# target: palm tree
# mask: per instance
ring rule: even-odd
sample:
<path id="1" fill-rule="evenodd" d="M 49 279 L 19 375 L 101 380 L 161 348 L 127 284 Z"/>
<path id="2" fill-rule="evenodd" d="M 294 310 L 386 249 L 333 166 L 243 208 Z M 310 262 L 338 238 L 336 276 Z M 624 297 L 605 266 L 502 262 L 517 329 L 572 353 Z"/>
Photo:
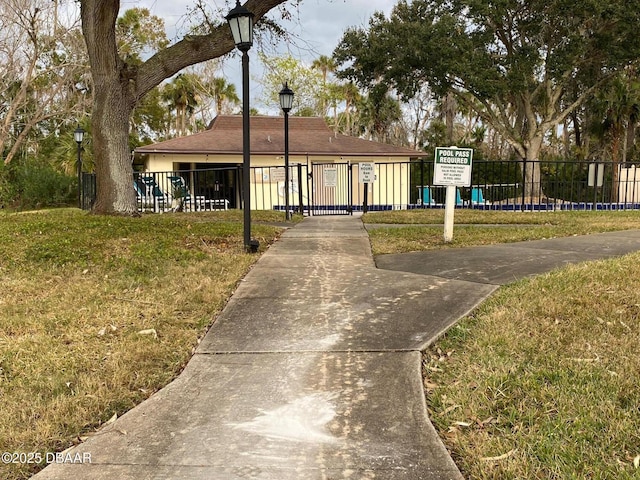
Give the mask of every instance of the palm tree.
<path id="1" fill-rule="evenodd" d="M 607 145 L 610 155 L 613 169 L 612 174 L 612 202 L 618 202 L 618 190 L 619 169 L 621 162 L 626 161 L 626 152 L 632 146 L 627 144 L 630 132 L 635 132 L 635 127 L 640 117 L 640 82 L 627 71 L 616 77 L 604 88 L 600 91 L 595 100 L 595 112 L 598 119 L 594 129 L 596 133 Z"/>
<path id="2" fill-rule="evenodd" d="M 370 139 L 380 142 L 385 143 L 389 141 L 392 135 L 392 130 L 395 123 L 400 119 L 402 114 L 399 102 L 390 96 L 384 86 L 380 86 L 372 89 L 367 97 L 362 100 L 360 109 L 359 109 L 361 125 L 367 130 Z"/>
<path id="3" fill-rule="evenodd" d="M 217 115 L 224 114 L 223 109 L 225 105 L 232 104 L 237 105 L 241 102 L 236 91 L 235 85 L 227 83 L 226 79 L 219 77 L 215 77 L 210 84 L 210 89 L 215 102 Z"/>
<path id="4" fill-rule="evenodd" d="M 352 135 L 352 116 L 353 110 L 361 98 L 360 91 L 352 81 L 348 83 L 343 85 L 343 90 L 342 94 L 345 101 L 345 107 L 346 127 L 345 131 L 347 135 Z"/>
<path id="5" fill-rule="evenodd" d="M 165 86 L 163 94 L 163 99 L 169 103 L 170 108 L 176 112 L 176 134 L 183 137 L 187 132 L 187 119 L 194 111 L 199 102 L 196 86 L 198 82 L 193 78 L 191 74 L 179 74 L 172 82 Z"/>
<path id="6" fill-rule="evenodd" d="M 334 59 L 325 55 L 321 55 L 320 57 L 313 61 L 311 67 L 321 72 L 323 81 L 322 86 L 323 93 L 321 100 L 321 111 L 323 116 L 326 115 L 326 89 L 327 79 L 328 73 L 332 73 L 335 72 L 337 66 Z"/>

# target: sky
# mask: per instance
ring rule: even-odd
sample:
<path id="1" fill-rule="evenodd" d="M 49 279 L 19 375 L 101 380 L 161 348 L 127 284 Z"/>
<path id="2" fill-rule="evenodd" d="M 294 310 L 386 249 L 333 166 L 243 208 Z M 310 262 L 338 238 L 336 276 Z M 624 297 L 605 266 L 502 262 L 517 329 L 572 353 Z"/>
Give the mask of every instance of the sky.
<path id="1" fill-rule="evenodd" d="M 365 27 L 374 11 L 381 11 L 388 15 L 396 1 L 392 0 L 303 0 L 297 12 L 294 9 L 291 21 L 277 20 L 294 38 L 292 43 L 280 42 L 277 46 L 277 54 L 289 54 L 308 65 L 321 55 L 330 56 L 342 37 L 345 30 L 350 27 Z M 152 14 L 164 19 L 167 32 L 170 39 L 176 39 L 176 34 L 185 29 L 185 15 L 194 4 L 196 0 L 121 0 L 121 12 L 131 7 L 148 8 Z M 241 93 L 241 64 L 239 56 L 225 60 L 221 74 L 225 76 L 229 82 L 235 84 L 237 91 Z M 256 79 L 260 78 L 262 71 L 260 63 L 255 52 L 250 51 L 251 100 L 252 104 L 260 97 L 260 86 Z M 212 6 L 218 5 L 225 11 L 231 7 L 225 7 L 223 0 L 209 0 Z M 267 107 L 258 105 L 261 112 Z"/>

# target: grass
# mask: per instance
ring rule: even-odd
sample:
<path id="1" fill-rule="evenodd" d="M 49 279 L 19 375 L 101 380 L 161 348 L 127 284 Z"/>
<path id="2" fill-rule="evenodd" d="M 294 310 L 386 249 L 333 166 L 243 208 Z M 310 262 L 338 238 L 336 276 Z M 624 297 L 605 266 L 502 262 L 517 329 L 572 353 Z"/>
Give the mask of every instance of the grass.
<path id="1" fill-rule="evenodd" d="M 547 212 L 525 213 L 469 210 L 456 210 L 453 241 L 446 245 L 443 240 L 444 210 L 426 210 L 397 211 L 368 213 L 362 217 L 366 224 L 398 224 L 402 227 L 377 228 L 368 230 L 374 255 L 420 251 L 432 249 L 473 246 L 579 235 L 640 228 L 640 211 L 600 212 Z"/>
<path id="2" fill-rule="evenodd" d="M 460 322 L 424 354 L 424 376 L 430 418 L 466 479 L 640 479 L 640 351 L 637 344 L 640 327 L 640 253 L 615 259 L 575 265 L 503 287 L 471 315 Z M 413 226 L 369 230 L 373 251 L 378 254 L 490 244 L 639 228 L 640 212 L 569 212 L 524 214 L 495 212 L 456 211 L 456 226 L 453 243 L 444 245 L 442 227 L 424 227 L 417 224 L 442 224 L 443 211 L 373 213 L 365 215 L 365 222 L 409 224 Z"/>
<path id="3" fill-rule="evenodd" d="M 90 216 L 75 210 L 52 210 L 33 213 L 0 215 L 0 401 L 0 452 L 51 452 L 63 450 L 116 414 L 120 415 L 172 380 L 190 357 L 198 341 L 257 257 L 243 252 L 241 211 L 189 214 L 146 215 L 139 219 Z M 277 212 L 254 212 L 253 236 L 259 239 L 263 250 L 278 237 L 283 228 L 270 224 L 284 220 Z M 11 480 L 28 478 L 40 465 L 0 465 L 0 478 Z"/>
<path id="4" fill-rule="evenodd" d="M 640 254 L 631 254 L 620 259 L 580 264 L 504 287 L 473 314 L 451 329 L 425 356 L 424 367 L 430 416 L 465 478 L 488 479 L 538 478 L 543 479 L 640 479 L 640 388 L 637 381 L 640 364 L 638 340 L 640 305 Z"/>
<path id="5" fill-rule="evenodd" d="M 88 216 L 76 210 L 60 210 L 0 216 L 0 451 L 45 453 L 64 450 L 117 414 L 122 414 L 170 381 L 182 369 L 206 329 L 256 257 L 242 251 L 242 212 L 150 215 L 137 219 Z M 431 418 L 465 477 L 476 479 L 542 478 L 547 479 L 640 479 L 640 407 L 638 332 L 640 328 L 640 253 L 618 259 L 577 265 L 501 288 L 494 296 L 445 335 L 424 356 L 425 383 Z M 442 243 L 442 227 L 424 227 L 419 224 L 442 223 L 443 211 L 367 213 L 366 223 L 414 223 L 411 227 L 387 228 L 370 231 L 374 252 L 387 252 L 455 247 L 634 228 L 640 227 L 640 212 L 574 212 L 526 214 L 493 212 L 457 211 L 453 244 Z M 262 250 L 279 236 L 282 213 L 255 212 L 253 235 L 260 239 Z M 39 466 L 0 465 L 0 479 L 15 480 L 27 479 Z"/>

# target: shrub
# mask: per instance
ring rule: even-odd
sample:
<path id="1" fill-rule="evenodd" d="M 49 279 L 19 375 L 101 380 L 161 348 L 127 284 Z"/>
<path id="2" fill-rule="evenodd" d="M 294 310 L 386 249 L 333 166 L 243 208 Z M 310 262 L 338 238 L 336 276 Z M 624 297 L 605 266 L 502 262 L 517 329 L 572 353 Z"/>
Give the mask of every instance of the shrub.
<path id="1" fill-rule="evenodd" d="M 50 163 L 37 159 L 25 159 L 0 168 L 0 205 L 24 209 L 74 205 L 77 193 L 77 179 L 64 174 L 55 169 Z"/>

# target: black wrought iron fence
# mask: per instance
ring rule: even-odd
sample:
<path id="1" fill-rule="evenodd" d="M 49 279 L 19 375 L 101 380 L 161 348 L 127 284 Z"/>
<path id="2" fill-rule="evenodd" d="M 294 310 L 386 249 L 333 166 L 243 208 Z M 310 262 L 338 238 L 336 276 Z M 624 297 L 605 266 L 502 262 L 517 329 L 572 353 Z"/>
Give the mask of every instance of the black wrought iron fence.
<path id="1" fill-rule="evenodd" d="M 473 163 L 471 187 L 457 187 L 456 206 L 462 208 L 505 210 L 565 210 L 640 209 L 640 169 L 632 165 L 616 166 L 610 162 L 569 162 L 477 161 Z M 433 160 L 419 160 L 411 162 L 376 162 L 374 182 L 364 185 L 359 182 L 359 163 L 347 165 L 349 175 L 336 175 L 330 164 L 315 165 L 295 164 L 290 167 L 288 190 L 284 183 L 284 166 L 251 167 L 250 192 L 251 208 L 259 210 L 284 210 L 286 191 L 288 191 L 290 209 L 312 214 L 341 211 L 435 208 L 443 208 L 445 201 L 445 187 L 433 185 Z M 236 167 L 167 172 L 136 172 L 131 180 L 140 211 L 200 211 L 242 208 L 243 193 L 241 189 L 242 167 Z M 92 207 L 96 195 L 95 175 L 83 174 L 82 205 L 86 210 Z"/>
<path id="2" fill-rule="evenodd" d="M 223 210 L 239 207 L 238 193 L 239 177 L 238 168 L 220 168 L 214 169 L 164 172 L 134 172 L 131 187 L 135 193 L 139 210 L 151 212 L 180 211 L 200 211 Z M 84 173 L 83 177 L 82 190 L 82 204 L 84 209 L 90 209 L 95 201 L 97 189 L 95 175 Z"/>
<path id="3" fill-rule="evenodd" d="M 632 165 L 615 165 L 609 162 L 554 161 L 478 161 L 473 164 L 471 187 L 459 187 L 456 201 L 457 207 L 504 210 L 569 210 L 640 209 L 640 170 Z M 417 187 L 412 191 L 409 208 L 414 205 L 420 208 L 439 207 L 444 203 L 445 188 L 433 186 L 433 161 L 422 160 L 412 163 L 411 183 Z"/>

